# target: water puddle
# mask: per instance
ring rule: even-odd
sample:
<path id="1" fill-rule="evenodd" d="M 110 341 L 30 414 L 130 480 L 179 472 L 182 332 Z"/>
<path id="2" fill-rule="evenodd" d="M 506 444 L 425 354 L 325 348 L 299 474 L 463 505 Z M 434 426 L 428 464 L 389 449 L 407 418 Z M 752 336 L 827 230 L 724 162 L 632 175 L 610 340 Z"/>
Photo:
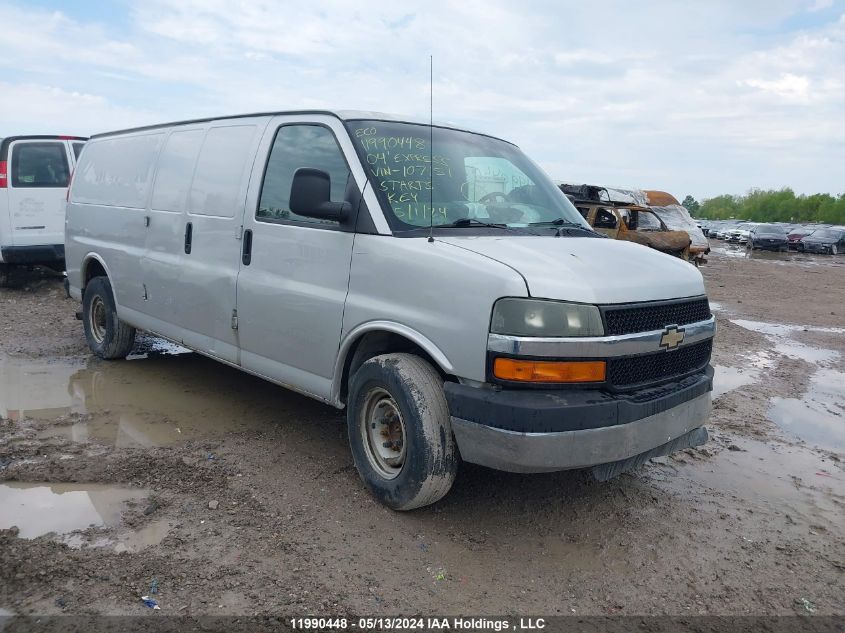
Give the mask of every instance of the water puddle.
<path id="1" fill-rule="evenodd" d="M 704 462 L 681 464 L 672 463 L 673 472 L 661 482 L 661 486 L 686 494 L 688 483 L 692 482 L 741 501 L 748 508 L 762 507 L 801 518 L 806 522 L 822 525 L 834 533 L 845 536 L 845 524 L 842 519 L 845 485 L 845 472 L 832 460 L 801 446 L 788 446 L 732 437 L 736 450 L 723 450 Z"/>
<path id="2" fill-rule="evenodd" d="M 714 398 L 741 387 L 755 382 L 759 379 L 760 373 L 759 369 L 752 368 L 748 369 L 740 367 L 732 367 L 716 365 L 715 368 L 712 396 Z"/>
<path id="3" fill-rule="evenodd" d="M 19 530 L 18 537 L 30 539 L 51 533 L 62 535 L 92 527 L 111 527 L 119 525 L 126 501 L 144 499 L 149 491 L 94 484 L 37 484 L 10 482 L 0 485 L 0 528 L 5 529 L 17 526 Z"/>
<path id="4" fill-rule="evenodd" d="M 128 552 L 135 553 L 147 548 L 158 545 L 170 532 L 174 525 L 172 521 L 162 520 L 152 522 L 137 530 L 123 531 L 112 537 L 98 536 L 90 537 L 84 534 L 74 533 L 65 536 L 61 541 L 73 548 L 93 547 L 98 548 L 110 548 L 116 553 Z"/>
<path id="5" fill-rule="evenodd" d="M 751 331 L 757 332 L 765 336 L 773 346 L 775 352 L 789 358 L 797 359 L 817 364 L 833 361 L 839 357 L 839 353 L 835 351 L 811 346 L 794 340 L 795 335 L 802 332 L 813 332 L 835 334 L 845 334 L 845 328 L 807 326 L 770 323 L 739 319 L 730 319 L 733 323 Z"/>
<path id="6" fill-rule="evenodd" d="M 845 451 L 845 373 L 829 369 L 819 369 L 810 377 L 810 389 L 801 399 L 785 398 L 772 398 L 768 417 L 786 431 L 814 445 L 832 450 Z"/>
<path id="7" fill-rule="evenodd" d="M 50 422 L 38 435 L 42 437 L 62 437 L 81 443 L 95 441 L 121 447 L 147 447 L 171 445 L 190 439 L 213 437 L 232 432 L 267 429 L 268 425 L 286 418 L 334 414 L 334 410 L 262 380 L 157 339 L 148 346 L 136 348 L 131 360 L 106 362 L 90 358 L 51 361 L 0 357 L 0 415 L 14 421 L 33 420 Z"/>

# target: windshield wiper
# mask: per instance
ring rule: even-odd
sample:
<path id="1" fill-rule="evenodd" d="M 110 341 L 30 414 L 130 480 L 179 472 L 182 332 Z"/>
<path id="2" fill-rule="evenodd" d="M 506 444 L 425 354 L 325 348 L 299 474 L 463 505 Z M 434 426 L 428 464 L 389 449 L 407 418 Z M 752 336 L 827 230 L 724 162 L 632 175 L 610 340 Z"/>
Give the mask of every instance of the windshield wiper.
<path id="1" fill-rule="evenodd" d="M 557 219 L 549 221 L 530 223 L 529 226 L 540 227 L 545 227 L 556 228 L 555 237 L 562 237 L 566 233 L 573 231 L 578 231 L 591 236 L 604 237 L 591 228 L 585 227 L 581 224 L 569 221 L 562 218 Z"/>
<path id="2" fill-rule="evenodd" d="M 509 228 L 507 224 L 499 223 L 490 223 L 479 220 L 475 218 L 461 218 L 451 223 L 447 224 L 435 225 L 435 228 L 463 228 L 475 226 L 482 226 L 496 228 L 502 228 L 506 229 Z"/>
<path id="3" fill-rule="evenodd" d="M 538 222 L 534 222 L 527 224 L 530 226 L 555 226 L 559 227 L 586 228 L 583 225 L 560 218 L 549 221 Z"/>

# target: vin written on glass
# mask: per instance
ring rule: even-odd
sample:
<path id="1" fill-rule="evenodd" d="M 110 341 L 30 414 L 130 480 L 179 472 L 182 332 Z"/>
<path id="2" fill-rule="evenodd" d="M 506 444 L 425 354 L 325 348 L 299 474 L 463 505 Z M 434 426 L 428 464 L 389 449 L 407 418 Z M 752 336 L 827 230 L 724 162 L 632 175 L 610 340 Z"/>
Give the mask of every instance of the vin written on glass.
<path id="1" fill-rule="evenodd" d="M 377 180 L 379 190 L 383 192 L 398 217 L 411 224 L 428 223 L 432 209 L 429 204 L 432 187 L 432 177 L 452 178 L 452 171 L 446 156 L 429 154 L 429 139 L 416 136 L 393 136 L 380 134 L 375 126 L 355 129 L 355 136 L 363 148 L 368 169 Z M 433 212 L 435 217 L 445 217 L 445 208 L 434 207 Z"/>

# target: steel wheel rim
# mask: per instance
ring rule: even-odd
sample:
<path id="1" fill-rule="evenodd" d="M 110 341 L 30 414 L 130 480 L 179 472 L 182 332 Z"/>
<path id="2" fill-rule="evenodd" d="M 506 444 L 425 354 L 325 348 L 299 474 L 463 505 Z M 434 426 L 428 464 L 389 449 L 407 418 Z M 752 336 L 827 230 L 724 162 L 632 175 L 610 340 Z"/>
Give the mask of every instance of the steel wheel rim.
<path id="1" fill-rule="evenodd" d="M 89 310 L 89 320 L 92 336 L 98 343 L 102 343 L 105 337 L 106 331 L 107 312 L 104 302 L 100 296 L 95 296 L 92 301 Z"/>
<path id="2" fill-rule="evenodd" d="M 399 475 L 404 465 L 406 453 L 406 435 L 404 421 L 398 405 L 391 395 L 383 388 L 374 388 L 368 393 L 360 418 L 360 426 L 361 437 L 367 458 L 372 468 L 384 479 L 393 479 Z"/>

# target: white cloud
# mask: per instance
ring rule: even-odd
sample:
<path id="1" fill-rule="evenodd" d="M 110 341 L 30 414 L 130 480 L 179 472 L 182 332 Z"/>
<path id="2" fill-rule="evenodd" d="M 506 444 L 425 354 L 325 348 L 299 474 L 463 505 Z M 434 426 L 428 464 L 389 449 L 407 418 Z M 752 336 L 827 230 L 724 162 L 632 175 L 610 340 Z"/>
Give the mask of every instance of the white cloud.
<path id="1" fill-rule="evenodd" d="M 786 73 L 779 78 L 774 80 L 754 79 L 748 79 L 737 83 L 761 90 L 786 99 L 807 102 L 810 100 L 810 81 L 807 77 Z"/>

